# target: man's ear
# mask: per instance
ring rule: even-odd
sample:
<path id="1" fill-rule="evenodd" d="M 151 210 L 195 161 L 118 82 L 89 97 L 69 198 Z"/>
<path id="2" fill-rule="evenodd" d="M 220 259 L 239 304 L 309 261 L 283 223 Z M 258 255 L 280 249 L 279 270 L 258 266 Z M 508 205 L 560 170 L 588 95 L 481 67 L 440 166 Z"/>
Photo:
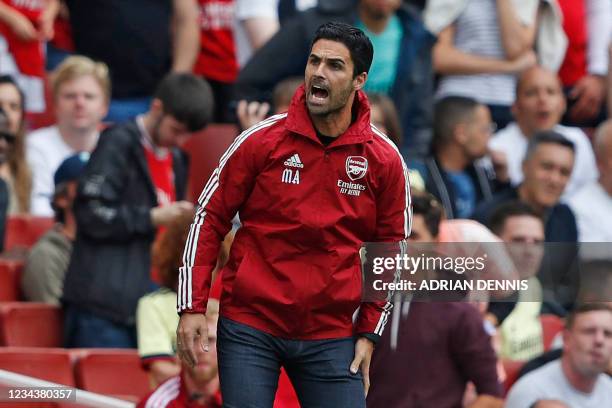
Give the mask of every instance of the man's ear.
<path id="1" fill-rule="evenodd" d="M 353 85 L 355 90 L 361 90 L 365 84 L 367 80 L 368 74 L 365 72 L 363 72 L 359 74 L 353 79 Z"/>
<path id="2" fill-rule="evenodd" d="M 463 145 L 468 142 L 467 141 L 467 134 L 466 127 L 467 129 L 467 124 L 463 123 L 459 123 L 454 126 L 453 131 L 452 139 L 456 142 L 461 145 Z"/>

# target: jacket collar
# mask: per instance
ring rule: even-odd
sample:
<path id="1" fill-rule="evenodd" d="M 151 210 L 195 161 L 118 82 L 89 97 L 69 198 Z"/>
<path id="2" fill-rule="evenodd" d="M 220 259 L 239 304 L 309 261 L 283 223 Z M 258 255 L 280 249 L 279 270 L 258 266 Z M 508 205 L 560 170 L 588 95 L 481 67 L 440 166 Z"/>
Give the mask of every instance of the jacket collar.
<path id="1" fill-rule="evenodd" d="M 356 118 L 350 125 L 348 129 L 328 146 L 333 147 L 344 145 L 364 143 L 372 140 L 372 131 L 370 125 L 370 109 L 368 100 L 364 92 L 358 90 L 353 106 L 353 111 L 357 113 Z M 318 138 L 306 106 L 304 85 L 300 85 L 293 97 L 288 110 L 287 119 L 285 122 L 286 129 L 290 131 L 310 139 L 319 144 L 322 144 Z"/>

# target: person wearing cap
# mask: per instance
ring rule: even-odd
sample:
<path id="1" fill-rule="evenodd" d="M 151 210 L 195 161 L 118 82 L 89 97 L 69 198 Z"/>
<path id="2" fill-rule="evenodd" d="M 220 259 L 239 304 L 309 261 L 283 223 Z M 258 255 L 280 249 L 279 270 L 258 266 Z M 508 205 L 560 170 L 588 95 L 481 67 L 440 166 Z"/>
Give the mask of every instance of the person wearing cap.
<path id="1" fill-rule="evenodd" d="M 27 300 L 59 305 L 63 290 L 63 282 L 68 266 L 76 233 L 76 221 L 72 206 L 76 195 L 77 184 L 89 158 L 89 153 L 82 152 L 70 156 L 61 163 L 54 175 L 54 182 L 55 188 L 51 203 L 54 213 L 56 225 L 40 238 L 29 253 L 22 277 L 21 284 L 24 295 Z"/>

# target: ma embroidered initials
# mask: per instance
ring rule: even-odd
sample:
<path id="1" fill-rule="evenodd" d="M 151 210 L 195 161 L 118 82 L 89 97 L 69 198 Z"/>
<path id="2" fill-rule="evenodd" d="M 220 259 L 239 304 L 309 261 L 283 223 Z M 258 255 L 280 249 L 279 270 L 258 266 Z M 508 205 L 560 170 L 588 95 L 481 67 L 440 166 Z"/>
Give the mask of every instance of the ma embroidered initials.
<path id="1" fill-rule="evenodd" d="M 287 168 L 285 168 L 282 174 L 282 181 L 283 183 L 294 184 L 299 184 L 300 181 L 299 176 L 299 170 L 294 170 Z"/>

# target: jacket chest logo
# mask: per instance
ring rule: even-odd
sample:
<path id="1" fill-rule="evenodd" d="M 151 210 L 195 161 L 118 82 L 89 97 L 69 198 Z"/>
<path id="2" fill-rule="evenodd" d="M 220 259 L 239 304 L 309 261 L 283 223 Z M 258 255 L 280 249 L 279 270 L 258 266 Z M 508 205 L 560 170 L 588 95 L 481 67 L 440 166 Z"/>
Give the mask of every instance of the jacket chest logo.
<path id="1" fill-rule="evenodd" d="M 353 181 L 363 178 L 366 174 L 368 167 L 368 163 L 367 159 L 361 156 L 348 156 L 346 162 L 346 171 L 349 178 Z"/>
<path id="2" fill-rule="evenodd" d="M 284 161 L 283 165 L 287 167 L 282 172 L 281 180 L 283 183 L 292 184 L 300 184 L 300 178 L 299 169 L 305 168 L 298 154 L 296 153 Z"/>

